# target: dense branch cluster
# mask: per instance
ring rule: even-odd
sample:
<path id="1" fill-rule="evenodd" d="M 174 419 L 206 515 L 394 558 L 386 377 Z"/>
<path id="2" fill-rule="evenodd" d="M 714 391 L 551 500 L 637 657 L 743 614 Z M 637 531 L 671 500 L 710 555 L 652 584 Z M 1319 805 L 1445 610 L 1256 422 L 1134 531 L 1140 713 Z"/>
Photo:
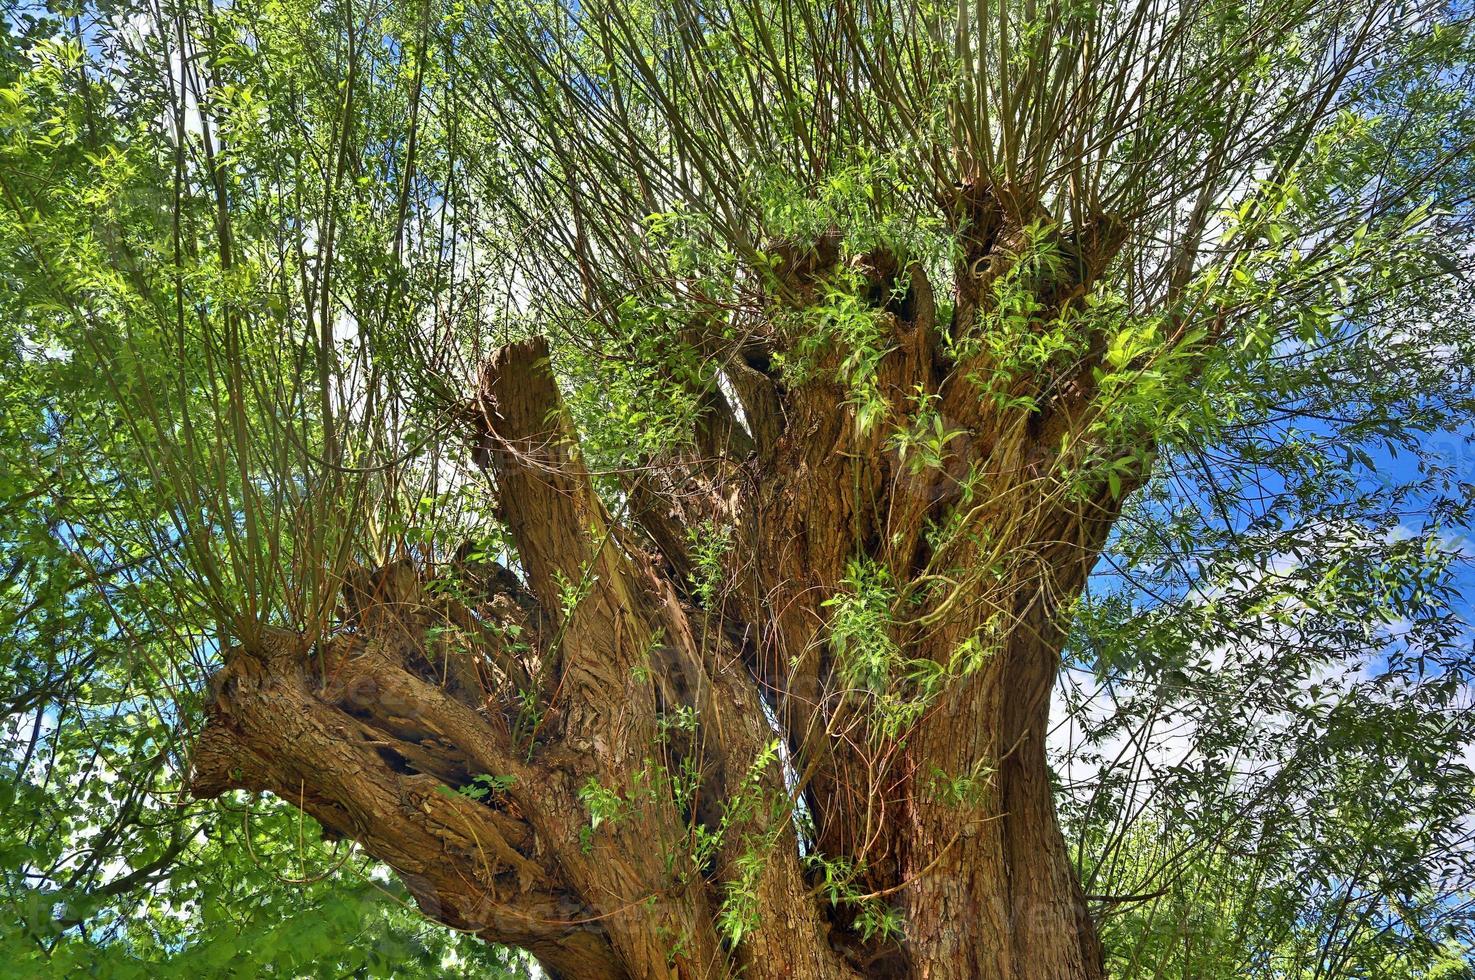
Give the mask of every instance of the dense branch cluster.
<path id="1" fill-rule="evenodd" d="M 847 397 L 836 343 L 799 385 L 761 365 L 788 337 L 758 336 L 706 403 L 708 440 L 655 459 L 624 482 L 629 515 L 613 516 L 586 473 L 542 340 L 512 343 L 489 360 L 467 412 L 475 461 L 492 476 L 515 567 L 464 550 L 448 570 L 400 562 L 349 576 L 344 630 L 326 638 L 279 634 L 229 655 L 195 761 L 194 792 L 207 797 L 234 787 L 272 790 L 400 871 L 432 916 L 500 942 L 523 945 L 565 976 L 656 975 L 666 964 L 683 975 L 815 976 L 903 974 L 964 942 L 968 964 L 987 954 L 1003 976 L 1091 974 L 1100 959 L 1054 818 L 1042 752 L 1045 711 L 1062 637 L 1057 613 L 1082 586 L 1120 498 L 1096 479 L 1076 489 L 1057 452 L 1092 407 L 1083 385 L 991 402 L 978 389 L 1000 356 L 983 346 L 958 359 L 945 352 L 932 285 L 922 269 L 877 252 L 858 264 L 881 345 L 874 390 L 901 427 L 937 412 L 949 430 L 930 465 L 909 459 Z M 1028 251 L 1024 230 L 977 188 L 967 188 L 952 310 L 969 321 L 995 302 L 990 286 Z M 1118 224 L 1104 219 L 1050 243 L 1072 255 L 1033 274 L 1034 330 L 1050 329 L 1084 294 L 1121 242 Z M 820 239 L 781 268 L 774 309 L 812 305 L 815 285 L 844 271 L 833 239 Z M 879 620 L 854 642 L 882 645 L 892 660 L 871 662 L 845 645 L 844 603 L 864 600 L 864 574 L 886 582 Z M 1073 370 L 1088 378 L 1100 338 L 1082 346 Z M 978 909 L 978 928 L 958 933 L 958 906 Z M 904 941 L 885 920 L 899 906 L 908 924 Z M 715 566 L 698 552 L 723 541 Z"/>

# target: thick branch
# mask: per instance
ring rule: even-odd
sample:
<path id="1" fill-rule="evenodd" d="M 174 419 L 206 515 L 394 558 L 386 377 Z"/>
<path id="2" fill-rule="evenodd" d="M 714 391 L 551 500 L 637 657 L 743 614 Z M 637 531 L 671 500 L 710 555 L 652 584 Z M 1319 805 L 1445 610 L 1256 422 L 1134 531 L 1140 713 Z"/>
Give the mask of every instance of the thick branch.
<path id="1" fill-rule="evenodd" d="M 235 649 L 216 678 L 206 726 L 192 759 L 191 791 L 204 799 L 234 788 L 272 792 L 314 816 L 331 835 L 354 838 L 368 853 L 398 871 L 427 915 L 453 927 L 473 931 L 485 939 L 527 948 L 552 968 L 576 977 L 624 977 L 601 931 L 578 922 L 588 911 L 558 878 L 513 845 L 527 846 L 533 835 L 515 814 L 500 812 L 449 790 L 440 777 L 413 771 L 406 761 L 418 745 L 440 737 L 462 748 L 475 771 L 513 776 L 526 792 L 530 774 L 515 758 L 496 748 L 502 739 L 468 708 L 395 666 L 382 654 L 343 642 L 323 654 L 324 673 L 313 669 L 300 636 L 268 630 L 258 650 Z"/>

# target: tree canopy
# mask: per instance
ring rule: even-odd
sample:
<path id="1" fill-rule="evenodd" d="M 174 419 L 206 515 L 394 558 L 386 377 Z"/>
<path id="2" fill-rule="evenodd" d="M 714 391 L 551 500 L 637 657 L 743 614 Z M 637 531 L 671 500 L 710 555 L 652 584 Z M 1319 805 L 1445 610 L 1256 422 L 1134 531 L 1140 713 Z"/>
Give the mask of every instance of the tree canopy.
<path id="1" fill-rule="evenodd" d="M 913 976 L 951 927 L 927 917 L 971 891 L 982 857 L 941 878 L 938 869 L 1033 805 L 1054 805 L 1086 937 L 1068 956 L 1118 977 L 1475 977 L 1475 638 L 1470 621 L 1475 390 L 1475 26 L 1463 4 L 1374 0 L 687 0 L 640 2 L 83 0 L 6 6 L 0 23 L 0 857 L 0 954 L 23 975 L 526 976 L 536 956 L 565 976 L 612 950 L 625 972 L 648 940 L 682 976 L 751 974 L 786 954 L 774 909 L 790 908 L 853 975 Z M 248 678 L 283 673 L 285 636 L 315 697 L 343 676 L 374 686 L 375 706 L 334 708 L 383 742 L 383 768 L 311 784 L 307 753 L 286 769 L 221 742 Z M 380 784 L 402 794 L 432 784 L 422 808 L 497 829 L 454 831 L 499 888 L 495 923 L 456 906 L 451 889 L 352 817 Z M 639 880 L 596 901 L 579 885 L 646 840 L 666 892 Z M 1014 863 L 1010 943 L 1021 963 L 1036 946 L 1018 911 L 1047 905 Z M 1022 831 L 997 830 L 1008 864 L 1040 844 Z M 661 925 L 659 939 L 619 931 L 631 907 Z"/>

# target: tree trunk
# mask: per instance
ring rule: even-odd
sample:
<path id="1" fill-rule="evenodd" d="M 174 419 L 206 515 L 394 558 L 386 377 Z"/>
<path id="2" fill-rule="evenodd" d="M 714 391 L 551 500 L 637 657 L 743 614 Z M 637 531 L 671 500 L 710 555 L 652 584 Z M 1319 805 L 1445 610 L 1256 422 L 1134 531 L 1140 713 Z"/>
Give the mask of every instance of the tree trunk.
<path id="1" fill-rule="evenodd" d="M 327 637 L 268 629 L 227 654 L 193 760 L 192 791 L 204 798 L 235 788 L 273 792 L 398 871 L 428 917 L 534 953 L 554 977 L 881 977 L 1088 980 L 1102 976 L 1102 953 L 1053 806 L 1045 749 L 1049 698 L 1063 641 L 1062 611 L 1080 591 L 1116 514 L 1120 488 L 1065 492 L 1060 446 L 1084 444 L 1090 379 L 1097 341 L 1065 375 L 1018 377 L 1007 400 L 979 395 L 997 351 L 942 345 L 931 283 L 921 270 L 878 252 L 850 265 L 869 284 L 885 347 L 866 383 L 889 423 L 867 425 L 845 380 L 843 344 L 821 351 L 803 384 L 773 369 L 772 353 L 794 347 L 778 326 L 720 362 L 734 405 L 713 385 L 692 451 L 661 458 L 625 485 L 630 515 L 613 520 L 586 473 L 541 340 L 513 344 L 492 358 L 466 414 L 477 460 L 495 482 L 500 517 L 517 547 L 512 569 L 468 554 L 434 569 L 403 560 L 348 576 L 343 629 Z M 982 185 L 967 185 L 953 206 L 964 248 L 953 282 L 951 337 L 962 337 L 991 303 L 989 285 L 1020 255 L 1023 220 L 1007 214 Z M 1033 281 L 1041 325 L 1077 301 L 1121 242 L 1107 220 L 1059 240 L 1076 261 L 1052 278 Z M 806 310 L 841 260 L 834 236 L 780 255 L 771 306 Z M 869 575 L 888 613 L 867 637 L 892 659 L 866 674 L 837 635 L 837 621 Z M 915 423 L 947 435 L 937 456 L 919 466 L 893 435 Z M 716 585 L 696 547 L 727 542 Z"/>

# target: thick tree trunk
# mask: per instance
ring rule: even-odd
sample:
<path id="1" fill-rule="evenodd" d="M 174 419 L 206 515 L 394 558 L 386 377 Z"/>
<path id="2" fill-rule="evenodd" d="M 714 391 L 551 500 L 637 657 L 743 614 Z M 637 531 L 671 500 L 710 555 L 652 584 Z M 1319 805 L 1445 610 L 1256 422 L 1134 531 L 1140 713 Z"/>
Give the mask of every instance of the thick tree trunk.
<path id="1" fill-rule="evenodd" d="M 583 468 L 541 341 L 511 345 L 492 359 L 469 413 L 477 460 L 494 480 L 518 571 L 467 558 L 433 570 L 402 561 L 349 576 L 344 629 L 324 638 L 267 629 L 227 655 L 193 761 L 192 791 L 205 798 L 235 787 L 276 793 L 398 871 L 428 917 L 533 952 L 556 977 L 880 977 L 1090 980 L 1102 976 L 1101 950 L 1055 815 L 1045 754 L 1048 703 L 1063 640 L 1061 611 L 1080 590 L 1115 515 L 1115 493 L 1059 493 L 1057 450 L 1089 414 L 1090 354 L 1074 369 L 1081 383 L 1019 382 L 1034 407 L 991 403 L 976 390 L 987 354 L 956 362 L 943 354 L 927 276 L 878 253 L 857 266 L 874 284 L 888 347 L 871 381 L 897 426 L 937 415 L 949 432 L 945 460 L 921 469 L 902 457 L 884 427 L 861 425 L 850 392 L 835 380 L 844 350 L 822 355 L 810 382 L 792 388 L 768 365 L 779 334 L 726 353 L 723 371 L 740 405 L 712 389 L 694 453 L 657 461 L 625 487 L 633 515 L 612 520 Z M 946 678 L 932 688 L 890 675 L 860 683 L 831 636 L 836 599 L 851 591 L 857 560 L 887 584 L 892 670 Z M 954 286 L 954 337 L 988 305 L 988 280 L 1009 262 L 1011 220 L 983 189 L 969 185 L 955 204 L 965 249 Z M 1059 311 L 1078 298 L 1121 239 L 1105 221 L 1065 239 L 1077 259 L 1067 278 L 1034 283 L 1043 308 Z M 840 256 L 831 238 L 781 256 L 782 302 L 802 307 Z M 693 534 L 728 537 L 721 588 L 694 587 Z M 432 574 L 456 593 L 422 587 Z"/>

